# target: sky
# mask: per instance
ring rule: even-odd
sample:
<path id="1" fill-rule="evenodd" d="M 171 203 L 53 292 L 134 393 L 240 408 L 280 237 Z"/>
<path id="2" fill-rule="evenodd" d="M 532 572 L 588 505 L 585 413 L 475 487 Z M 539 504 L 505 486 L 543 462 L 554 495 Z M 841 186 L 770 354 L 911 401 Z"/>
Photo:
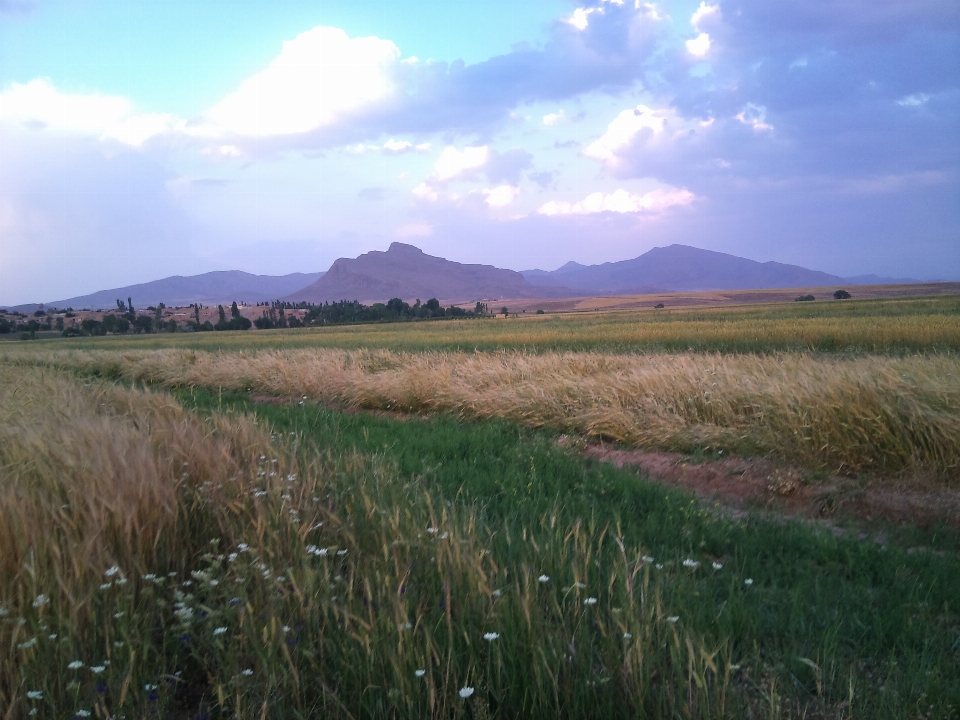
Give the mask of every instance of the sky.
<path id="1" fill-rule="evenodd" d="M 674 242 L 839 274 L 960 280 L 960 4 L 953 0 L 711 0 L 570 2 L 566 0 L 333 0 L 256 2 L 245 0 L 0 0 L 0 304 L 44 302 L 165 277 L 231 269 L 272 275 L 326 270 L 333 261 L 404 241 L 443 258 L 520 270 L 619 261 Z"/>

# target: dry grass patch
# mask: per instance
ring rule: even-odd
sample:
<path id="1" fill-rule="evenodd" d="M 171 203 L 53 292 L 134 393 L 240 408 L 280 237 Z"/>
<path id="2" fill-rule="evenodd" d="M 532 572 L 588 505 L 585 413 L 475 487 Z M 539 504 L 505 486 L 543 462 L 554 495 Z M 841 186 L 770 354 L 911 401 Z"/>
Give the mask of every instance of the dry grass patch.
<path id="1" fill-rule="evenodd" d="M 788 461 L 841 474 L 932 474 L 946 480 L 956 476 L 960 462 L 960 359 L 950 355 L 936 356 L 839 358 L 796 354 L 769 355 L 665 354 L 644 356 L 591 353 L 405 353 L 385 351 L 303 350 L 219 354 L 175 350 L 125 352 L 89 351 L 20 355 L 20 360 L 170 387 L 198 386 L 300 397 L 348 407 L 401 411 L 441 411 L 472 418 L 503 418 L 536 427 L 545 426 L 642 447 L 686 451 L 702 450 L 752 454 L 771 454 Z"/>

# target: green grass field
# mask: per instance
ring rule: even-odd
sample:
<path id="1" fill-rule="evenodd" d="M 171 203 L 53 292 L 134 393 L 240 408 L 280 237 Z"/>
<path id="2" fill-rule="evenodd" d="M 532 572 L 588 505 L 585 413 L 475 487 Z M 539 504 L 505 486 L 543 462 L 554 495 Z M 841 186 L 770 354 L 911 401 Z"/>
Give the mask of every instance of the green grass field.
<path id="1" fill-rule="evenodd" d="M 840 453 L 863 432 L 881 432 L 885 444 L 863 441 L 859 456 L 874 462 L 942 463 L 941 486 L 949 486 L 955 447 L 956 346 L 930 338 L 951 337 L 957 298 L 925 301 L 869 301 L 812 308 L 748 308 L 651 314 L 392 325 L 307 331 L 158 336 L 11 343 L 0 350 L 0 700 L 9 717 L 336 718 L 956 718 L 960 713 L 960 559 L 956 533 L 899 528 L 882 543 L 812 522 L 728 511 L 560 446 L 559 430 L 588 433 L 597 416 L 647 388 L 635 426 L 643 427 L 659 406 L 672 419 L 735 427 L 747 408 L 763 408 L 755 426 L 769 432 L 774 455 L 830 391 L 834 407 L 809 426 L 825 425 Z M 801 322 L 848 326 L 838 353 L 819 334 L 814 356 L 779 351 L 775 334 Z M 651 328 L 679 345 L 702 323 L 714 330 L 703 342 L 715 352 L 720 337 L 735 337 L 761 354 L 652 353 Z M 498 411 L 509 398 L 571 418 L 571 428 Z M 684 402 L 706 372 L 717 401 Z M 446 351 L 471 344 L 498 351 L 471 357 Z M 363 406 L 425 414 L 369 415 Z M 302 404 L 291 397 L 307 381 L 315 383 Z M 539 393 L 553 382 L 561 399 L 545 401 Z M 263 394 L 286 396 L 282 403 L 256 401 Z M 439 372 L 461 395 L 430 379 Z M 555 353 L 588 346 L 594 353 Z M 768 335 L 742 335 L 763 326 Z"/>

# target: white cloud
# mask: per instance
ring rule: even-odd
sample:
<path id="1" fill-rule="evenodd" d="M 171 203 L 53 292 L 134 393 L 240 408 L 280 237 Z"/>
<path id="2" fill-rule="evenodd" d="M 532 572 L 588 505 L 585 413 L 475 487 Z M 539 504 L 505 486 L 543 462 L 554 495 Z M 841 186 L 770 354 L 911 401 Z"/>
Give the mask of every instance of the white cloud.
<path id="1" fill-rule="evenodd" d="M 419 199 L 435 202 L 439 199 L 439 193 L 437 189 L 424 182 L 413 188 L 412 194 Z"/>
<path id="2" fill-rule="evenodd" d="M 614 166 L 618 161 L 617 152 L 629 144 L 635 135 L 644 128 L 649 128 L 655 133 L 659 133 L 664 129 L 665 118 L 662 111 L 655 111 L 644 105 L 639 105 L 635 108 L 623 111 L 609 124 L 607 132 L 583 151 L 585 155 L 601 160 Z"/>
<path id="3" fill-rule="evenodd" d="M 570 17 L 566 19 L 566 22 L 578 30 L 585 30 L 588 26 L 589 22 L 588 18 L 591 13 L 597 11 L 597 8 L 577 8 Z"/>
<path id="4" fill-rule="evenodd" d="M 25 84 L 13 83 L 10 89 L 0 94 L 0 122 L 109 139 L 133 146 L 140 146 L 151 137 L 183 127 L 183 121 L 169 114 L 136 113 L 130 101 L 123 97 L 97 94 L 62 93 L 46 78 L 37 78 Z"/>
<path id="5" fill-rule="evenodd" d="M 757 105 L 753 103 L 747 103 L 743 110 L 734 117 L 742 123 L 751 126 L 756 131 L 768 131 L 773 130 L 773 126 L 765 122 L 766 107 Z"/>
<path id="6" fill-rule="evenodd" d="M 930 96 L 924 93 L 916 93 L 918 94 L 909 95 L 897 100 L 897 104 L 903 107 L 917 107 L 923 105 L 929 100 Z"/>
<path id="7" fill-rule="evenodd" d="M 415 145 L 409 141 L 399 141 L 391 138 L 382 145 L 360 143 L 353 145 L 344 146 L 344 150 L 352 154 L 362 154 L 368 152 L 376 152 L 381 151 L 393 155 L 403 154 L 409 152 L 428 152 L 431 148 L 431 144 L 428 142 Z"/>
<path id="8" fill-rule="evenodd" d="M 691 17 L 691 25 L 698 33 L 697 37 L 686 41 L 685 45 L 688 52 L 695 57 L 701 58 L 707 55 L 711 47 L 711 39 L 707 30 L 707 26 L 721 18 L 721 11 L 719 5 L 709 5 L 702 1 Z"/>
<path id="9" fill-rule="evenodd" d="M 686 41 L 685 44 L 687 51 L 692 55 L 696 57 L 704 57 L 709 51 L 711 43 L 708 33 L 703 32 L 699 34 L 696 38 Z"/>
<path id="10" fill-rule="evenodd" d="M 564 110 L 560 109 L 557 113 L 553 113 L 543 116 L 542 121 L 544 125 L 551 126 L 555 125 L 565 119 L 565 115 Z"/>
<path id="11" fill-rule="evenodd" d="M 471 147 L 465 147 L 461 152 L 452 146 L 447 146 L 442 152 L 436 163 L 434 178 L 441 182 L 452 179 L 468 171 L 481 167 L 486 164 L 489 154 L 487 146 Z"/>
<path id="12" fill-rule="evenodd" d="M 720 7 L 717 5 L 709 5 L 705 2 L 701 2 L 698 8 L 691 17 L 691 25 L 700 32 L 701 28 L 701 23 L 706 20 L 715 19 L 719 19 L 721 15 Z"/>
<path id="13" fill-rule="evenodd" d="M 511 204 L 515 198 L 519 195 L 520 191 L 519 187 L 507 185 L 503 185 L 490 189 L 486 189 L 482 191 L 486 198 L 486 203 L 491 207 L 497 208 L 506 206 Z"/>
<path id="14" fill-rule="evenodd" d="M 628 213 L 661 211 L 673 205 L 685 205 L 691 203 L 696 197 L 686 189 L 670 188 L 671 189 L 658 189 L 642 194 L 634 194 L 622 189 L 609 194 L 598 192 L 592 193 L 580 202 L 572 203 L 564 201 L 551 201 L 541 206 L 537 212 L 549 216 L 574 214 L 581 215 L 605 212 Z"/>
<path id="15" fill-rule="evenodd" d="M 284 43 L 281 53 L 267 68 L 244 81 L 238 89 L 212 108 L 206 115 L 223 130 L 249 136 L 265 136 L 303 133 L 334 124 L 348 114 L 385 98 L 393 92 L 389 69 L 400 58 L 400 51 L 392 42 L 375 37 L 350 38 L 342 29 L 318 26 Z"/>
<path id="16" fill-rule="evenodd" d="M 392 153 L 401 153 L 409 150 L 413 148 L 413 144 L 408 141 L 397 141 L 392 138 L 384 143 L 383 150 Z"/>

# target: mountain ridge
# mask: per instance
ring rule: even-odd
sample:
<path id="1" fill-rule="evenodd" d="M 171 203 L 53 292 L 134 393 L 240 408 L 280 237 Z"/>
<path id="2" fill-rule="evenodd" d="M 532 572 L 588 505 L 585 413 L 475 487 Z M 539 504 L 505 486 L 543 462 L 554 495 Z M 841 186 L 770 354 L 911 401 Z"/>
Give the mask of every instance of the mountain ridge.
<path id="1" fill-rule="evenodd" d="M 85 295 L 42 303 L 46 306 L 61 308 L 72 307 L 104 310 L 116 308 L 116 299 L 126 301 L 129 296 L 134 302 L 135 307 L 142 308 L 162 302 L 169 306 L 186 306 L 196 302 L 208 305 L 230 303 L 234 301 L 251 303 L 275 300 L 315 281 L 324 273 L 293 273 L 279 276 L 259 275 L 236 270 L 225 271 L 214 271 L 192 276 L 177 275 L 143 283 L 99 291 Z M 11 309 L 37 308 L 40 304 L 24 304 Z"/>
<path id="2" fill-rule="evenodd" d="M 44 303 L 48 306 L 99 309 L 114 309 L 116 301 L 132 297 L 136 308 L 164 303 L 170 306 L 183 306 L 198 302 L 208 305 L 242 302 L 250 303 L 277 300 L 318 302 L 356 299 L 368 304 L 398 297 L 410 301 L 435 297 L 445 302 L 496 301 L 500 299 L 549 298 L 695 291 L 880 284 L 908 284 L 919 280 L 862 275 L 848 278 L 779 262 L 759 262 L 729 254 L 678 244 L 654 248 L 632 259 L 588 266 L 570 260 L 554 271 L 536 270 L 514 271 L 481 264 L 465 264 L 430 255 L 412 245 L 394 241 L 386 251 L 371 251 L 354 258 L 338 258 L 326 272 L 294 273 L 280 276 L 256 275 L 241 271 L 215 271 L 193 276 L 173 276 L 157 280 Z M 30 312 L 39 308 L 39 304 L 21 304 L 10 309 Z"/>

